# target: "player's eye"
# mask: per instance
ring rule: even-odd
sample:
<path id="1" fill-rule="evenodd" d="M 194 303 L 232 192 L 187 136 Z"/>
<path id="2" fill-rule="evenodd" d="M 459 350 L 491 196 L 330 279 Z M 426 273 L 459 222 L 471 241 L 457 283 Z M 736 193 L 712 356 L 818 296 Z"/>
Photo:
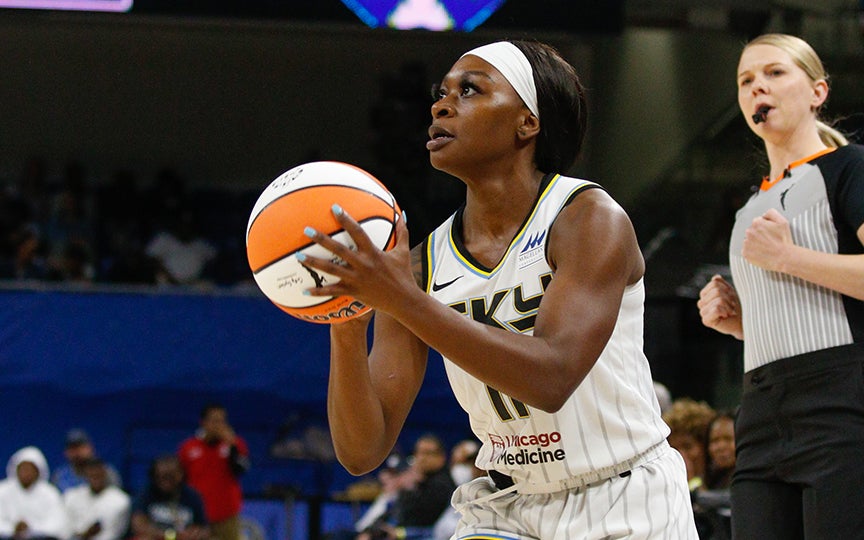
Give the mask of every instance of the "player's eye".
<path id="1" fill-rule="evenodd" d="M 478 87 L 474 84 L 464 80 L 461 84 L 461 96 L 470 96 L 475 94 L 479 92 Z"/>
<path id="2" fill-rule="evenodd" d="M 443 98 L 446 92 L 440 83 L 436 83 L 432 85 L 430 93 L 433 100 L 437 101 Z"/>

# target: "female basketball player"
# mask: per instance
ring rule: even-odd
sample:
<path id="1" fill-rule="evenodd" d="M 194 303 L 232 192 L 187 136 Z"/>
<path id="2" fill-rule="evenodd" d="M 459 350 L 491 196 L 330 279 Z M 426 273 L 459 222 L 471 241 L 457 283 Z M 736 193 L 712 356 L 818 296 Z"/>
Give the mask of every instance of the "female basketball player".
<path id="1" fill-rule="evenodd" d="M 534 42 L 498 42 L 469 51 L 455 63 L 436 91 L 427 146 L 433 166 L 462 180 L 468 188 L 465 204 L 414 249 L 412 275 L 406 224 L 399 222 L 397 248 L 387 253 L 374 248 L 354 220 L 337 207 L 333 212 L 359 245 L 355 252 L 310 229 L 308 235 L 344 261 L 344 266 L 308 257 L 304 263 L 339 276 L 340 283 L 309 290 L 312 295 L 351 295 L 376 309 L 373 345 L 367 357 L 366 319 L 331 326 L 331 368 L 328 403 L 332 434 L 339 459 L 352 473 L 366 473 L 380 464 L 393 446 L 422 382 L 429 346 L 442 353 L 453 389 L 482 445 L 476 463 L 490 474 L 458 488 L 452 502 L 462 515 L 455 538 L 552 539 L 579 538 L 696 538 L 683 461 L 666 443 L 668 429 L 661 419 L 648 364 L 642 350 L 644 264 L 629 217 L 598 184 L 560 175 L 573 164 L 580 149 L 586 126 L 584 93 L 574 69 L 553 48 Z"/>
<path id="2" fill-rule="evenodd" d="M 704 325 L 744 340 L 744 392 L 736 427 L 737 460 L 732 485 L 732 519 L 736 538 L 852 538 L 864 535 L 864 515 L 860 512 L 864 479 L 859 452 L 864 446 L 864 350 L 864 147 L 848 145 L 844 137 L 818 119 L 829 90 L 821 60 L 807 43 L 794 36 L 773 34 L 757 37 L 744 48 L 737 68 L 739 105 L 752 131 L 763 140 L 771 169 L 760 188 L 737 214 L 729 250 L 734 286 L 717 276 L 701 291 L 698 305 Z"/>

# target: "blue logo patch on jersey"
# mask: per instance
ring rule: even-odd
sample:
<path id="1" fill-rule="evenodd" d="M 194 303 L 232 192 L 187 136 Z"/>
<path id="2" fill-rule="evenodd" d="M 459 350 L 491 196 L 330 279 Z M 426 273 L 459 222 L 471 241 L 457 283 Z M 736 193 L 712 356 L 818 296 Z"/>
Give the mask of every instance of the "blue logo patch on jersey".
<path id="1" fill-rule="evenodd" d="M 528 251 L 541 247 L 547 231 L 543 230 L 541 232 L 531 235 L 527 240 L 520 254 L 524 254 Z"/>
<path id="2" fill-rule="evenodd" d="M 518 255 L 518 268 L 521 270 L 543 259 L 545 255 L 545 237 L 548 230 L 544 230 L 533 234 L 528 237 Z"/>

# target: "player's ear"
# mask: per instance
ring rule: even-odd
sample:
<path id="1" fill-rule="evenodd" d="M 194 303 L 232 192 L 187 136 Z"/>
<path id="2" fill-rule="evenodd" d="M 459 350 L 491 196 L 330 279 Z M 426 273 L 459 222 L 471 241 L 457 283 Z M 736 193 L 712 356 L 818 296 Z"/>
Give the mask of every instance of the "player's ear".
<path id="1" fill-rule="evenodd" d="M 539 119 L 532 113 L 526 111 L 526 114 L 520 117 L 521 122 L 517 130 L 518 137 L 523 140 L 527 140 L 534 137 L 539 133 L 540 125 Z"/>

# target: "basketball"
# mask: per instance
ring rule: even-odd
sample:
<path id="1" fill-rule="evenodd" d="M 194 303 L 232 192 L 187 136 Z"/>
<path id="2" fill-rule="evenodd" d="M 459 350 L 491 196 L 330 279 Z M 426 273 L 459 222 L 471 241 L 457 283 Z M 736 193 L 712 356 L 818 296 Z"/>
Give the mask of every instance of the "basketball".
<path id="1" fill-rule="evenodd" d="M 299 253 L 340 262 L 332 253 L 315 243 L 304 234 L 305 227 L 309 226 L 354 250 L 356 246 L 348 233 L 343 230 L 332 213 L 332 205 L 338 204 L 361 225 L 365 232 L 379 249 L 390 250 L 395 244 L 395 226 L 401 211 L 390 191 L 371 174 L 353 165 L 334 161 L 320 161 L 300 165 L 281 174 L 264 189 L 251 211 L 246 233 L 247 259 L 258 287 L 276 306 L 291 315 L 305 321 L 328 324 L 342 322 L 368 312 L 370 308 L 350 296 L 328 297 L 304 295 L 306 289 L 338 282 L 337 277 L 303 265 L 295 257 Z"/>

